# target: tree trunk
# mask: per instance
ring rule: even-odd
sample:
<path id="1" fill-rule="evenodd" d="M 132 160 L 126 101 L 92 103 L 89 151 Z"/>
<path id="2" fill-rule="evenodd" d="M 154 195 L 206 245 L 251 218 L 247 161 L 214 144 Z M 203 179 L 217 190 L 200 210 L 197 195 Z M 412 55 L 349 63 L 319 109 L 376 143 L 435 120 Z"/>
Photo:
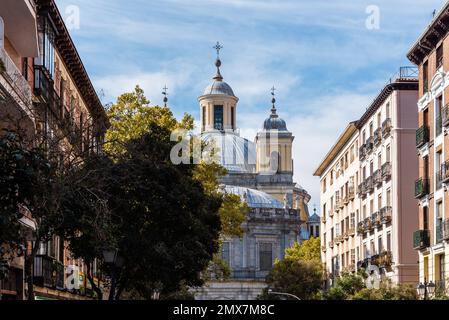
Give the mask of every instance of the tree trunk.
<path id="1" fill-rule="evenodd" d="M 86 263 L 87 267 L 87 277 L 93 289 L 96 293 L 98 298 L 98 300 L 103 300 L 103 293 L 99 287 L 96 284 L 91 273 L 91 267 L 90 263 Z"/>

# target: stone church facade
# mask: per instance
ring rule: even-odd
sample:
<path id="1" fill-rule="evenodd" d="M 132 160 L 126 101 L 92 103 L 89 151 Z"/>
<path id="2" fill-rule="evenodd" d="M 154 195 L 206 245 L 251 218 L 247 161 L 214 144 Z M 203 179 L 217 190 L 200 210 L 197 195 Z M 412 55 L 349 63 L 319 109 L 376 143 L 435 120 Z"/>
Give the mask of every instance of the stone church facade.
<path id="1" fill-rule="evenodd" d="M 276 259 L 283 259 L 285 249 L 310 237 L 308 204 L 310 196 L 303 188 L 293 181 L 293 169 L 292 146 L 294 138 L 287 128 L 286 122 L 277 115 L 276 101 L 273 93 L 271 113 L 264 123 L 253 142 L 240 136 L 237 126 L 237 109 L 239 100 L 229 85 L 224 81 L 220 72 L 221 62 L 217 56 L 216 66 L 217 72 L 212 81 L 199 98 L 201 121 L 201 140 L 213 145 L 217 155 L 217 160 L 228 170 L 228 174 L 220 180 L 224 192 L 239 195 L 251 210 L 242 226 L 245 234 L 241 237 L 223 238 L 222 257 L 229 265 L 232 271 L 229 279 L 221 281 L 211 281 L 194 293 L 197 300 L 254 300 L 266 286 L 265 280 Z"/>

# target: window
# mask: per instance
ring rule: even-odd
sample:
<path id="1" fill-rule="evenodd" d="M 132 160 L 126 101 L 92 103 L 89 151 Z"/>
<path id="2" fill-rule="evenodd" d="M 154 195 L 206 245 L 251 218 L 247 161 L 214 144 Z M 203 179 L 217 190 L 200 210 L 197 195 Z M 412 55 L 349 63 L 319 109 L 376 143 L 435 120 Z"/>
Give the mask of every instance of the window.
<path id="1" fill-rule="evenodd" d="M 381 116 L 381 112 L 380 111 L 377 115 L 377 127 L 380 128 L 381 128 L 382 124 Z"/>
<path id="2" fill-rule="evenodd" d="M 202 109 L 202 131 L 205 131 L 206 121 L 206 107 L 203 106 Z"/>
<path id="3" fill-rule="evenodd" d="M 219 130 L 223 130 L 223 106 L 217 105 L 215 106 L 214 107 L 214 129 Z"/>
<path id="4" fill-rule="evenodd" d="M 387 103 L 386 108 L 386 117 L 387 119 L 390 118 L 390 103 Z"/>
<path id="5" fill-rule="evenodd" d="M 443 64 L 443 46 L 442 44 L 437 48 L 436 53 L 436 68 L 439 69 Z"/>
<path id="6" fill-rule="evenodd" d="M 374 164 L 372 160 L 370 163 L 370 176 L 372 176 L 374 171 Z"/>
<path id="7" fill-rule="evenodd" d="M 423 65 L 423 92 L 424 94 L 428 92 L 428 61 L 426 61 Z"/>
<path id="8" fill-rule="evenodd" d="M 234 107 L 231 107 L 231 127 L 234 131 L 235 128 L 234 117 Z"/>
<path id="9" fill-rule="evenodd" d="M 323 213 L 322 214 L 325 219 L 326 215 L 326 204 L 327 203 L 323 204 Z"/>
<path id="10" fill-rule="evenodd" d="M 370 213 L 373 214 L 374 210 L 374 201 L 372 198 L 370 201 Z"/>
<path id="11" fill-rule="evenodd" d="M 370 122 L 369 127 L 369 133 L 370 137 L 373 136 L 373 122 Z"/>
<path id="12" fill-rule="evenodd" d="M 391 189 L 388 189 L 386 195 L 386 201 L 387 207 L 391 207 Z"/>
<path id="13" fill-rule="evenodd" d="M 382 207 L 382 194 L 379 194 L 378 197 L 378 209 L 379 211 Z"/>
<path id="14" fill-rule="evenodd" d="M 386 148 L 386 161 L 388 164 L 391 160 L 391 148 L 389 144 Z"/>
<path id="15" fill-rule="evenodd" d="M 378 253 L 379 253 L 383 252 L 384 248 L 383 247 L 382 236 L 379 236 L 378 239 Z"/>
<path id="16" fill-rule="evenodd" d="M 28 80 L 28 57 L 27 59 L 26 57 L 22 59 L 22 74 L 25 79 Z"/>
<path id="17" fill-rule="evenodd" d="M 438 243 L 442 241 L 442 237 L 443 217 L 443 210 L 442 201 L 440 201 L 437 203 L 436 210 L 436 234 L 435 232 L 436 243 Z"/>
<path id="18" fill-rule="evenodd" d="M 40 27 L 39 34 L 39 48 L 40 56 L 34 59 L 36 65 L 45 67 L 53 80 L 54 73 L 55 59 L 54 41 L 55 39 L 55 32 L 49 20 L 43 17 L 42 22 L 39 26 Z"/>
<path id="19" fill-rule="evenodd" d="M 391 232 L 388 232 L 387 235 L 387 251 L 391 251 Z"/>
<path id="20" fill-rule="evenodd" d="M 366 134 L 365 130 L 363 130 L 362 135 L 362 139 L 361 144 L 364 144 L 366 140 Z"/>
<path id="21" fill-rule="evenodd" d="M 428 218 L 428 207 L 426 206 L 424 207 L 423 208 L 423 220 L 422 218 L 423 224 L 423 228 L 424 230 L 428 230 L 429 229 Z"/>
<path id="22" fill-rule="evenodd" d="M 366 217 L 366 205 L 363 205 L 362 210 L 362 216 L 364 220 Z"/>
<path id="23" fill-rule="evenodd" d="M 263 271 L 270 271 L 272 267 L 272 244 L 270 243 L 260 243 L 259 246 L 259 256 L 260 270 Z"/>
<path id="24" fill-rule="evenodd" d="M 378 169 L 381 169 L 382 165 L 382 154 L 383 153 L 379 152 L 378 157 L 378 163 L 377 165 Z"/>
<path id="25" fill-rule="evenodd" d="M 350 163 L 352 163 L 354 161 L 355 157 L 354 149 L 354 145 L 352 145 L 350 149 Z"/>
<path id="26" fill-rule="evenodd" d="M 222 253 L 222 260 L 225 261 L 229 266 L 230 264 L 230 243 L 228 242 L 223 242 Z"/>
<path id="27" fill-rule="evenodd" d="M 370 254 L 373 255 L 374 255 L 376 251 L 375 250 L 375 243 L 373 238 L 370 242 Z"/>
<path id="28" fill-rule="evenodd" d="M 326 192 L 326 178 L 324 178 L 323 181 L 323 192 Z"/>

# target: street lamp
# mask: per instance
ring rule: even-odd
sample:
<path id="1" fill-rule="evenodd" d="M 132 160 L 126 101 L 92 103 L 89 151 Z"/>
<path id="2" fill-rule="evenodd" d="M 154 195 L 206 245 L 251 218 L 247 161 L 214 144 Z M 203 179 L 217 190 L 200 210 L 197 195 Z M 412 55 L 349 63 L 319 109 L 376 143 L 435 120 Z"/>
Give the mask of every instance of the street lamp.
<path id="1" fill-rule="evenodd" d="M 420 297 L 424 300 L 427 300 L 429 296 L 431 296 L 434 294 L 436 286 L 432 281 L 428 282 L 427 282 L 425 278 L 424 283 L 419 283 L 417 287 L 417 291 L 419 296 Z"/>
<path id="2" fill-rule="evenodd" d="M 297 300 L 301 300 L 300 298 L 295 295 L 287 293 L 277 292 L 273 291 L 270 287 L 270 289 L 268 289 L 268 294 L 285 296 L 291 297 Z"/>
<path id="3" fill-rule="evenodd" d="M 105 264 L 109 265 L 111 268 L 111 287 L 109 296 L 109 300 L 114 300 L 115 298 L 116 281 L 117 273 L 117 268 L 122 268 L 124 264 L 124 258 L 119 255 L 118 253 L 118 249 L 114 248 L 108 248 L 104 250 L 103 251 L 103 257 Z"/>

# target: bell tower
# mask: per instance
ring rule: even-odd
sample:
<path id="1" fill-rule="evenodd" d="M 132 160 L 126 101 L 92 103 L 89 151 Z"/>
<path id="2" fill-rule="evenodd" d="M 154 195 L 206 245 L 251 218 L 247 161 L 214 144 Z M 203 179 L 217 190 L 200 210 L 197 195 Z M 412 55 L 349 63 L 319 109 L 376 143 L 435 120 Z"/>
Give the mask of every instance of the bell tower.
<path id="1" fill-rule="evenodd" d="M 213 131 L 229 132 L 230 131 L 234 132 L 237 128 L 236 124 L 237 114 L 237 104 L 239 99 L 235 96 L 231 87 L 224 81 L 220 71 L 220 68 L 222 64 L 219 57 L 220 51 L 223 48 L 218 41 L 214 48 L 217 52 L 217 58 L 214 66 L 217 68 L 216 74 L 213 78 L 212 84 L 207 87 L 202 95 L 198 99 L 200 107 L 201 133 Z"/>
<path id="2" fill-rule="evenodd" d="M 275 90 L 274 86 L 271 90 L 272 100 L 272 105 L 270 117 L 265 120 L 263 130 L 258 132 L 256 139 L 256 173 L 269 175 L 280 174 L 293 174 L 292 146 L 294 138 L 291 132 L 287 130 L 286 122 L 278 116 L 276 107 Z"/>

